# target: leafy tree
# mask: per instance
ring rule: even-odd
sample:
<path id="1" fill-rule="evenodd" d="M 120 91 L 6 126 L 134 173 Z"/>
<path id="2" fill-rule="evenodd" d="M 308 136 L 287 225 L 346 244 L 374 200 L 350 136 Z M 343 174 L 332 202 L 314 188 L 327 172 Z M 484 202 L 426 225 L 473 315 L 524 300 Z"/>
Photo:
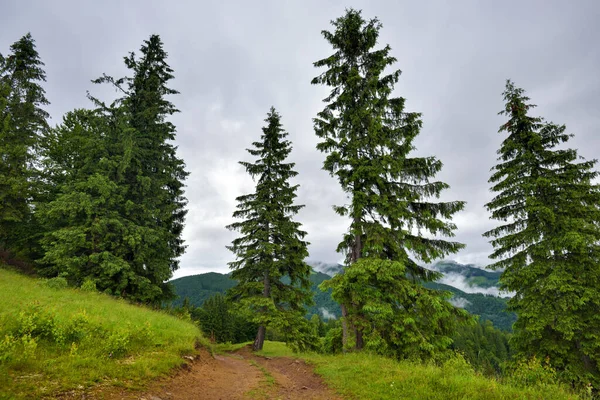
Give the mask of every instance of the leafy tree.
<path id="1" fill-rule="evenodd" d="M 171 285 L 165 283 L 179 266 L 178 258 L 185 250 L 181 236 L 185 218 L 187 201 L 183 194 L 184 181 L 188 175 L 183 161 L 177 157 L 176 148 L 172 143 L 175 138 L 175 126 L 166 119 L 178 111 L 166 96 L 179 93 L 167 86 L 173 75 L 173 71 L 166 62 L 167 54 L 158 35 L 153 35 L 141 46 L 141 55 L 139 59 L 132 53 L 124 59 L 126 66 L 134 76 L 116 80 L 106 74 L 95 83 L 109 82 L 125 95 L 114 103 L 116 107 L 121 107 L 128 116 L 128 123 L 123 128 L 128 130 L 118 140 L 122 143 L 127 162 L 122 175 L 123 183 L 127 188 L 123 201 L 123 215 L 139 227 L 138 234 L 131 242 L 129 252 L 123 259 L 130 265 L 134 273 L 145 282 L 144 289 L 153 292 L 146 297 L 158 300 L 174 297 Z M 125 291 L 136 292 L 142 288 L 129 287 Z M 97 99 L 91 98 L 98 104 L 104 106 Z"/>
<path id="2" fill-rule="evenodd" d="M 248 311 L 252 319 L 259 327 L 253 349 L 258 350 L 262 349 L 267 326 L 289 335 L 291 341 L 299 342 L 304 328 L 309 329 L 308 322 L 304 318 L 305 311 L 303 305 L 310 301 L 310 268 L 303 260 L 308 254 L 306 242 L 302 240 L 307 233 L 300 229 L 301 224 L 291 219 L 303 206 L 294 204 L 298 185 L 290 185 L 289 180 L 298 174 L 293 170 L 294 164 L 285 162 L 292 148 L 281 123 L 279 114 L 271 107 L 260 141 L 252 143 L 254 147 L 247 151 L 258 159 L 254 162 L 239 162 L 253 178 L 258 178 L 255 192 L 237 197 L 238 205 L 233 217 L 244 220 L 231 224 L 227 228 L 240 232 L 241 236 L 235 239 L 228 248 L 236 255 L 236 261 L 229 263 L 232 272 L 231 277 L 240 283 L 228 291 L 232 298 L 239 299 L 241 306 Z"/>
<path id="3" fill-rule="evenodd" d="M 600 290 L 597 284 L 600 273 L 600 209 L 600 187 L 592 182 L 599 174 L 592 169 L 596 162 L 581 160 L 576 150 L 557 147 L 567 142 L 572 135 L 565 133 L 565 126 L 546 122 L 541 118 L 530 116 L 533 107 L 524 91 L 508 81 L 504 92 L 505 108 L 500 114 L 507 116 L 509 120 L 499 128 L 507 135 L 499 150 L 499 161 L 490 179 L 495 196 L 486 206 L 494 219 L 502 221 L 501 225 L 485 233 L 495 248 L 491 258 L 498 260 L 489 267 L 504 270 L 500 280 L 502 288 L 516 293 L 507 305 L 517 313 L 512 344 L 519 357 L 545 359 L 569 381 L 593 382 L 594 387 L 600 386 Z"/>
<path id="4" fill-rule="evenodd" d="M 464 202 L 430 202 L 429 198 L 438 196 L 449 185 L 431 179 L 442 169 L 442 163 L 434 157 L 409 157 L 415 139 L 422 125 L 419 113 L 405 111 L 405 98 L 391 96 L 393 89 L 399 78 L 400 70 L 384 75 L 384 70 L 396 62 L 389 45 L 375 51 L 381 25 L 377 19 L 363 20 L 360 11 L 349 9 L 344 16 L 332 22 L 334 30 L 321 32 L 336 52 L 313 64 L 317 67 L 325 67 L 326 71 L 313 79 L 312 83 L 327 85 L 333 89 L 324 100 L 327 104 L 314 120 L 315 133 L 322 140 L 316 147 L 327 155 L 323 168 L 337 177 L 351 204 L 334 207 L 338 213 L 351 219 L 349 228 L 337 250 L 346 253 L 346 270 L 321 287 L 333 289 L 333 297 L 342 304 L 344 340 L 346 348 L 353 342 L 357 350 L 363 347 L 365 333 L 372 342 L 387 346 L 391 352 L 400 356 L 405 351 L 415 351 L 423 356 L 448 345 L 455 314 L 464 315 L 463 311 L 455 309 L 446 301 L 447 295 L 421 286 L 419 282 L 434 280 L 438 275 L 418 265 L 417 261 L 429 262 L 461 249 L 465 245 L 440 239 L 440 235 L 453 236 L 454 224 L 449 221 L 453 214 L 464 208 Z M 354 338 L 349 337 L 347 324 L 353 329 Z"/>
<path id="5" fill-rule="evenodd" d="M 28 33 L 10 47 L 11 53 L 5 58 L 0 55 L 0 247 L 20 257 L 29 259 L 36 257 L 34 253 L 36 230 L 33 217 L 32 201 L 36 193 L 36 182 L 38 174 L 36 163 L 37 153 L 40 137 L 44 135 L 48 128 L 48 114 L 42 107 L 49 104 L 41 84 L 46 78 L 42 62 L 36 49 L 35 41 Z"/>

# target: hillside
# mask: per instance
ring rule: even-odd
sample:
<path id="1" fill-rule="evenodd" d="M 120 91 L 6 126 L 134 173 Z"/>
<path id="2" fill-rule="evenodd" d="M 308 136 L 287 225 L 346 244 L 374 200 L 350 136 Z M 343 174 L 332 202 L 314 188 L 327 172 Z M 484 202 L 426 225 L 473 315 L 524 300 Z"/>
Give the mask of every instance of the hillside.
<path id="1" fill-rule="evenodd" d="M 449 291 L 454 294 L 450 302 L 459 307 L 463 308 L 472 314 L 480 316 L 480 320 L 490 320 L 496 328 L 506 331 L 512 331 L 512 325 L 516 320 L 516 313 L 506 311 L 506 307 L 507 299 L 486 294 L 478 293 L 467 293 L 449 285 L 433 283 L 426 283 L 425 286 L 433 289 Z"/>
<path id="2" fill-rule="evenodd" d="M 464 265 L 453 261 L 444 260 L 437 263 L 432 266 L 432 269 L 442 272 L 445 276 L 452 275 L 457 275 L 462 276 L 469 287 L 492 288 L 492 287 L 499 288 L 499 279 L 502 273 L 498 271 L 492 271 L 479 268 L 471 264 Z"/>
<path id="3" fill-rule="evenodd" d="M 199 329 L 193 324 L 164 313 L 131 304 L 94 291 L 86 291 L 64 288 L 66 282 L 60 279 L 40 280 L 27 277 L 0 268 L 0 376 L 0 399 L 31 399 L 74 390 L 81 391 L 95 385 L 129 387 L 137 387 L 183 363 L 182 355 L 194 353 L 197 341 L 202 340 Z"/>
<path id="4" fill-rule="evenodd" d="M 227 290 L 235 285 L 236 281 L 230 278 L 228 274 L 222 274 L 212 272 L 208 273 L 184 277 L 176 279 L 170 282 L 175 286 L 175 291 L 178 297 L 173 303 L 174 306 L 179 306 L 183 304 L 183 300 L 187 297 L 192 305 L 199 307 L 211 296 L 218 293 L 224 294 Z M 323 318 L 327 319 L 332 318 L 337 318 L 341 316 L 341 311 L 339 306 L 331 297 L 331 290 L 324 292 L 318 289 L 318 285 L 325 280 L 330 279 L 330 276 L 314 270 L 310 277 L 311 285 L 311 289 L 314 294 L 315 305 L 308 307 L 308 315 L 318 314 Z"/>
<path id="5" fill-rule="evenodd" d="M 427 287 L 453 292 L 452 302 L 456 305 L 465 309 L 471 313 L 480 316 L 482 320 L 489 320 L 498 328 L 509 332 L 516 317 L 515 313 L 505 312 L 507 299 L 483 293 L 468 293 L 455 287 L 437 282 L 439 283 L 427 283 Z M 186 296 L 194 306 L 201 306 L 206 299 L 217 293 L 224 293 L 236 283 L 227 275 L 211 272 L 209 273 L 179 278 L 173 281 L 178 298 L 173 305 L 181 305 Z M 338 318 L 342 315 L 339 305 L 331 298 L 330 291 L 324 292 L 318 289 L 319 284 L 331 277 L 322 270 L 338 273 L 341 265 L 315 262 L 310 262 L 315 270 L 310 277 L 315 304 L 308 308 L 308 315 L 318 314 L 323 318 Z M 472 291 L 478 288 L 491 289 L 497 289 L 499 272 L 486 271 L 476 267 L 448 261 L 444 261 L 434 265 L 436 269 L 448 276 L 460 276 L 469 284 Z"/>

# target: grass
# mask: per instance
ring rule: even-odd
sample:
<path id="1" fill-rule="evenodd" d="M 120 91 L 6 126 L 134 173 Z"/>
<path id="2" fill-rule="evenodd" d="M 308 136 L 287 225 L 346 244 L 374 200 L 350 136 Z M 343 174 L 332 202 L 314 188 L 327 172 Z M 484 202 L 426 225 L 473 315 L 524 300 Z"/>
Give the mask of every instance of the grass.
<path id="1" fill-rule="evenodd" d="M 270 372 L 260 365 L 253 360 L 250 360 L 249 363 L 253 366 L 259 369 L 262 373 L 264 378 L 258 388 L 253 389 L 246 393 L 247 396 L 253 399 L 262 399 L 266 400 L 271 399 L 275 396 L 273 391 L 276 384 L 276 380 L 271 374 Z"/>
<path id="2" fill-rule="evenodd" d="M 345 397 L 356 399 L 479 399 L 486 400 L 503 399 L 539 399 L 550 400 L 579 399 L 576 395 L 557 385 L 543 384 L 527 387 L 518 387 L 476 374 L 464 360 L 457 358 L 451 360 L 442 366 L 430 365 L 405 361 L 398 361 L 366 353 L 352 353 L 341 355 L 295 354 L 281 342 L 265 342 L 264 350 L 258 354 L 271 357 L 281 356 L 302 358 L 315 366 L 315 372 L 322 376 L 327 384 Z"/>
<path id="3" fill-rule="evenodd" d="M 183 363 L 182 356 L 194 353 L 197 342 L 208 345 L 195 324 L 141 306 L 136 306 L 100 293 L 68 289 L 53 288 L 50 281 L 32 279 L 7 270 L 0 269 L 0 385 L 0 399 L 11 398 L 36 398 L 55 395 L 70 390 L 82 390 L 98 384 L 121 386 L 135 389 L 141 388 L 150 380 Z"/>
<path id="4" fill-rule="evenodd" d="M 229 343 L 220 343 L 212 345 L 212 349 L 215 354 L 222 354 L 234 352 L 250 344 L 252 344 L 252 342 L 246 342 L 242 343 L 233 344 Z"/>

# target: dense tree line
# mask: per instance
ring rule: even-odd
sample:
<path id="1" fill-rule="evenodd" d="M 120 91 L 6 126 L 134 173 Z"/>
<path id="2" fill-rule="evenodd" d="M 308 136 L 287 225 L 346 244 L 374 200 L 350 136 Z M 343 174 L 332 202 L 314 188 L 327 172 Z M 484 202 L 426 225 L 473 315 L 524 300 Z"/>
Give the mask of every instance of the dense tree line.
<path id="1" fill-rule="evenodd" d="M 367 349 L 399 358 L 434 358 L 450 350 L 460 350 L 477 369 L 497 373 L 512 354 L 514 360 L 544 360 L 566 381 L 600 387 L 600 208 L 600 188 L 594 160 L 583 160 L 575 149 L 565 148 L 571 136 L 565 127 L 531 115 L 534 106 L 521 88 L 508 81 L 504 93 L 505 106 L 501 113 L 509 119 L 499 129 L 505 136 L 490 182 L 496 195 L 486 206 L 500 225 L 486 233 L 494 247 L 492 269 L 502 270 L 501 287 L 515 294 L 507 303 L 517 317 L 510 340 L 487 323 L 478 323 L 448 301 L 450 294 L 431 284 L 440 275 L 421 266 L 459 251 L 465 245 L 451 240 L 456 227 L 451 218 L 465 207 L 463 201 L 437 201 L 449 185 L 434 178 L 443 165 L 435 156 L 414 156 L 414 142 L 423 124 L 421 113 L 407 110 L 406 100 L 393 92 L 400 77 L 389 45 L 377 48 L 382 23 L 377 19 L 364 19 L 360 11 L 350 9 L 321 33 L 334 52 L 313 64 L 322 71 L 311 82 L 331 89 L 313 123 L 319 150 L 326 156 L 322 167 L 337 180 L 349 203 L 335 206 L 336 212 L 348 219 L 348 228 L 336 249 L 346 256 L 343 272 L 321 285 L 341 306 L 342 320 L 325 323 L 318 317 L 304 318 L 311 299 L 306 233 L 295 218 L 302 205 L 296 204 L 295 165 L 287 160 L 292 148 L 278 112 L 271 107 L 259 140 L 248 151 L 255 161 L 241 163 L 256 183 L 254 192 L 237 197 L 236 221 L 227 227 L 240 233 L 229 247 L 236 259 L 230 265 L 236 285 L 224 296 L 211 297 L 200 310 L 188 307 L 207 333 L 218 341 L 241 341 L 253 337 L 256 351 L 268 337 L 284 340 L 300 348 L 318 348 L 328 351 L 357 351 Z M 106 74 L 92 82 L 114 86 L 120 97 L 108 102 L 88 94 L 90 107 L 69 111 L 54 128 L 48 122 L 44 65 L 29 33 L 12 45 L 7 56 L 0 55 L 0 256 L 6 262 L 34 265 L 41 276 L 63 278 L 76 288 L 83 285 L 139 302 L 158 304 L 174 295 L 169 281 L 185 248 L 182 237 L 187 203 L 183 188 L 188 172 L 175 150 L 176 128 L 169 119 L 178 111 L 170 99 L 178 93 L 169 86 L 174 77 L 159 35 L 151 35 L 138 51 L 123 58 L 129 75 L 118 79 Z"/>
<path id="2" fill-rule="evenodd" d="M 47 122 L 48 114 L 41 107 L 48 104 L 40 83 L 46 79 L 32 36 L 28 34 L 11 47 L 11 54 L 0 59 L 1 164 L 0 246 L 5 259 L 19 258 L 36 263 L 38 272 L 46 277 L 62 276 L 75 287 L 90 281 L 100 290 L 136 301 L 155 304 L 174 295 L 167 281 L 178 267 L 177 259 L 184 251 L 181 235 L 186 211 L 183 184 L 187 174 L 172 142 L 175 138 L 175 128 L 167 118 L 178 110 L 166 97 L 177 93 L 167 85 L 173 77 L 161 39 L 155 34 L 143 43 L 139 60 L 133 52 L 123 60 L 132 75 L 118 80 L 106 75 L 95 82 L 107 82 L 118 88 L 122 96 L 108 105 L 90 95 L 93 108 L 69 111 L 58 126 L 50 128 Z"/>

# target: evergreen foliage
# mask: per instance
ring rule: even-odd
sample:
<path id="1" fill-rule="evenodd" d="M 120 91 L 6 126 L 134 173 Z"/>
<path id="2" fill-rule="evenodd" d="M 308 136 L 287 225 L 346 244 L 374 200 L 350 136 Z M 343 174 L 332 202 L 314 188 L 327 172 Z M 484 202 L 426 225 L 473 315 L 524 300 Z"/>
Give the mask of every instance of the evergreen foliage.
<path id="1" fill-rule="evenodd" d="M 42 107 L 50 104 L 45 96 L 45 91 L 41 85 L 46 79 L 43 64 L 36 49 L 35 41 L 28 33 L 10 47 L 10 52 L 6 58 L 0 55 L 0 249 L 5 251 L 16 257 L 30 260 L 36 256 L 35 238 L 38 232 L 33 215 L 32 204 L 38 189 L 37 181 L 39 173 L 36 161 L 41 137 L 47 132 L 49 115 Z"/>
<path id="2" fill-rule="evenodd" d="M 243 220 L 229 225 L 229 229 L 238 231 L 241 235 L 228 247 L 235 255 L 237 259 L 229 264 L 233 271 L 231 277 L 240 283 L 228 292 L 231 298 L 238 299 L 240 304 L 251 316 L 253 321 L 260 325 L 254 345 L 254 350 L 262 350 L 267 326 L 271 326 L 288 334 L 291 341 L 298 343 L 302 342 L 302 332 L 310 328 L 304 317 L 304 304 L 310 303 L 310 267 L 303 261 L 308 254 L 306 242 L 302 240 L 307 233 L 300 229 L 301 224 L 291 219 L 303 206 L 294 204 L 298 185 L 290 185 L 289 180 L 298 174 L 293 170 L 294 164 L 285 162 L 292 148 L 281 123 L 279 114 L 272 107 L 268 114 L 261 138 L 248 152 L 258 159 L 254 162 L 240 162 L 251 176 L 257 180 L 255 192 L 237 197 L 238 205 L 233 217 Z"/>
<path id="3" fill-rule="evenodd" d="M 132 267 L 136 275 L 144 278 L 157 293 L 153 297 L 157 299 L 173 297 L 171 287 L 165 283 L 179 267 L 178 258 L 185 250 L 181 236 L 183 228 L 187 201 L 183 194 L 184 181 L 188 175 L 183 161 L 177 157 L 176 148 L 171 142 L 175 139 L 175 126 L 166 119 L 178 111 L 166 96 L 179 93 L 167 86 L 174 72 L 166 62 L 167 55 L 159 35 L 151 35 L 141 47 L 139 60 L 133 52 L 124 59 L 126 67 L 131 71 L 132 76 L 116 80 L 106 74 L 95 83 L 109 82 L 125 94 L 116 103 L 124 108 L 129 117 L 130 134 L 124 136 L 125 153 L 128 162 L 123 174 L 123 182 L 127 189 L 125 197 L 125 216 L 141 228 L 141 235 L 137 237 L 125 259 Z"/>
<path id="4" fill-rule="evenodd" d="M 429 198 L 436 197 L 449 185 L 432 179 L 442 168 L 442 163 L 434 157 L 410 157 L 409 153 L 414 149 L 413 141 L 418 134 L 422 125 L 420 113 L 405 111 L 405 98 L 391 96 L 400 75 L 399 69 L 384 75 L 384 70 L 396 62 L 389 45 L 375 51 L 381 25 L 377 19 L 363 20 L 360 11 L 349 9 L 344 16 L 332 22 L 334 30 L 321 32 L 335 51 L 332 55 L 314 63 L 315 67 L 323 67 L 327 70 L 313 79 L 312 83 L 326 85 L 333 89 L 324 100 L 327 104 L 314 120 L 315 133 L 322 140 L 316 147 L 327 155 L 323 167 L 336 177 L 349 198 L 351 204 L 334 207 L 339 214 L 351 218 L 349 230 L 338 247 L 338 251 L 346 253 L 346 270 L 324 286 L 333 288 L 334 298 L 341 302 L 344 321 L 355 326 L 353 342 L 359 350 L 364 344 L 363 333 L 399 354 L 413 349 L 408 343 L 421 345 L 420 355 L 428 354 L 449 344 L 449 336 L 455 315 L 464 315 L 446 302 L 446 295 L 420 286 L 420 281 L 433 281 L 438 275 L 418 265 L 417 261 L 429 262 L 455 252 L 465 246 L 459 243 L 442 240 L 439 236 L 453 236 L 454 224 L 448 220 L 464 207 L 464 202 L 430 202 Z M 348 329 L 345 325 L 344 342 L 349 345 Z M 433 320 L 442 329 L 434 328 Z"/>
<path id="5" fill-rule="evenodd" d="M 504 365 L 508 362 L 512 354 L 509 341 L 511 334 L 507 333 L 495 328 L 490 321 L 482 321 L 476 324 L 460 326 L 453 336 L 453 341 L 452 348 L 460 352 L 474 369 L 488 375 L 502 375 Z"/>
<path id="6" fill-rule="evenodd" d="M 186 200 L 183 195 L 183 181 L 186 177 L 183 161 L 176 157 L 176 148 L 171 142 L 175 137 L 175 126 L 166 119 L 178 110 L 164 97 L 177 93 L 166 86 L 173 72 L 166 62 L 166 53 L 158 36 L 154 34 L 143 44 L 139 60 L 132 52 L 124 61 L 134 76 L 116 80 L 106 75 L 94 82 L 110 82 L 125 95 L 108 106 L 96 98 L 89 96 L 97 108 L 92 111 L 77 110 L 67 115 L 62 125 L 53 130 L 45 142 L 44 151 L 48 184 L 45 203 L 39 205 L 40 218 L 47 230 L 42 242 L 45 250 L 41 272 L 49 276 L 61 275 L 77 286 L 90 278 L 100 290 L 139 301 L 154 304 L 173 297 L 173 290 L 167 281 L 178 267 L 177 259 L 184 251 L 181 235 L 185 214 Z"/>
<path id="7" fill-rule="evenodd" d="M 137 225 L 127 218 L 124 208 L 127 191 L 122 179 L 127 163 L 120 139 L 127 130 L 127 118 L 122 109 L 116 108 L 110 113 L 85 110 L 78 110 L 68 113 L 61 124 L 47 136 L 44 152 L 46 172 L 54 192 L 51 200 L 39 206 L 38 217 L 47 231 L 41 242 L 45 252 L 41 262 L 41 273 L 47 276 L 63 276 L 74 286 L 81 286 L 87 278 L 93 281 L 98 289 L 112 294 L 125 296 L 138 301 L 152 302 L 161 295 L 160 291 L 150 285 L 148 280 L 138 275 L 127 260 L 132 245 L 144 235 L 146 229 Z"/>
<path id="8" fill-rule="evenodd" d="M 496 195 L 487 205 L 494 219 L 501 221 L 501 225 L 485 233 L 490 238 L 495 250 L 490 257 L 497 260 L 490 268 L 505 269 L 500 279 L 503 288 L 516 293 L 508 304 L 517 314 L 512 343 L 519 357 L 545 359 L 567 380 L 585 383 L 592 382 L 594 387 L 600 387 L 600 290 L 597 284 L 600 274 L 600 209 L 600 187 L 592 181 L 599 175 L 592 169 L 597 160 L 585 161 L 579 157 L 576 150 L 560 148 L 572 135 L 565 133 L 565 126 L 546 122 L 543 118 L 530 116 L 533 106 L 524 91 L 508 81 L 504 92 L 505 108 L 500 114 L 507 116 L 509 120 L 499 128 L 506 136 L 499 150 L 499 163 L 493 170 L 490 182 Z"/>
<path id="9" fill-rule="evenodd" d="M 257 324 L 250 321 L 242 314 L 237 312 L 235 308 L 225 296 L 221 294 L 215 294 L 206 300 L 201 308 L 193 308 L 191 314 L 193 319 L 198 320 L 202 330 L 207 337 L 214 341 L 221 343 L 242 343 L 254 339 L 258 328 Z"/>

